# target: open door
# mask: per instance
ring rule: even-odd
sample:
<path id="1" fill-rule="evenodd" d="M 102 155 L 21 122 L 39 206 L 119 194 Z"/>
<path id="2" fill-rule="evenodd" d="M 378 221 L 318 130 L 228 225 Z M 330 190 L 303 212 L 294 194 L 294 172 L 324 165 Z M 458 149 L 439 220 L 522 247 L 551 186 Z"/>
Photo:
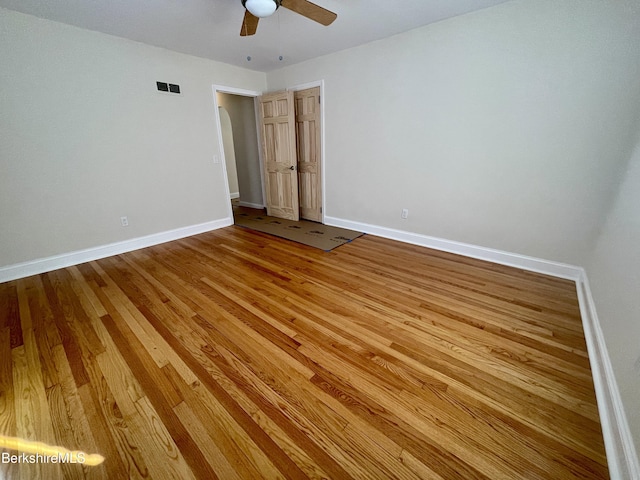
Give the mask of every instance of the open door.
<path id="1" fill-rule="evenodd" d="M 294 93 L 297 136 L 297 149 L 299 192 L 300 214 L 301 218 L 318 222 L 322 222 L 322 205 L 321 170 L 320 166 L 321 160 L 321 136 L 320 101 L 320 87 L 308 88 L 310 89 L 299 90 Z"/>
<path id="2" fill-rule="evenodd" d="M 267 215 L 282 218 L 299 221 L 298 175 L 297 171 L 294 93 L 290 90 L 265 94 L 259 98 L 259 113 L 265 180 L 265 187 Z"/>

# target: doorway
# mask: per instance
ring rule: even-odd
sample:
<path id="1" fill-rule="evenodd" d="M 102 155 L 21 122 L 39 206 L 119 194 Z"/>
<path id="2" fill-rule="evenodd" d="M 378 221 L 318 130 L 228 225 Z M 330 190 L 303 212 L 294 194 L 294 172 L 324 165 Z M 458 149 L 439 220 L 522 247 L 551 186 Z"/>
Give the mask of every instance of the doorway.
<path id="1" fill-rule="evenodd" d="M 264 135 L 260 127 L 261 104 L 259 100 L 264 95 L 259 92 L 214 85 L 214 103 L 218 119 L 219 130 L 218 135 L 224 161 L 223 167 L 229 195 L 228 214 L 233 219 L 233 205 L 246 208 L 263 209 L 267 206 L 267 195 L 265 181 L 266 162 L 264 157 L 266 152 L 260 143 Z M 300 218 L 324 224 L 324 148 L 323 81 L 297 86 L 288 89 L 295 95 L 295 125 L 292 134 L 296 139 L 295 154 L 297 158 L 296 173 L 299 189 L 296 193 L 299 203 Z"/>
<path id="2" fill-rule="evenodd" d="M 222 147 L 226 170 L 230 200 L 237 199 L 238 204 L 251 208 L 264 208 L 264 200 L 257 127 L 256 126 L 256 114 L 254 98 L 249 96 L 229 93 L 217 92 L 216 96 L 218 107 L 218 114 L 222 136 Z"/>
<path id="3" fill-rule="evenodd" d="M 233 134 L 233 127 L 230 116 L 227 109 L 219 105 L 218 110 L 220 121 L 220 126 L 222 134 L 222 144 L 226 169 L 230 198 L 232 201 L 240 198 L 236 159 L 235 152 L 235 148 Z M 219 102 L 221 105 L 223 102 Z"/>

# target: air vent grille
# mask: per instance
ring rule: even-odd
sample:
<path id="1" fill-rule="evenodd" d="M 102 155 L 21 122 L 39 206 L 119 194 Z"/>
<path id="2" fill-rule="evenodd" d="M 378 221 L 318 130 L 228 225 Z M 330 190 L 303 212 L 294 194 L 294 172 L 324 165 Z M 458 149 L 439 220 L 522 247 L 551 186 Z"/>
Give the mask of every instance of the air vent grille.
<path id="1" fill-rule="evenodd" d="M 175 94 L 181 94 L 181 90 L 180 85 L 176 84 L 173 84 L 165 82 L 157 81 L 156 84 L 157 89 L 159 92 Z"/>

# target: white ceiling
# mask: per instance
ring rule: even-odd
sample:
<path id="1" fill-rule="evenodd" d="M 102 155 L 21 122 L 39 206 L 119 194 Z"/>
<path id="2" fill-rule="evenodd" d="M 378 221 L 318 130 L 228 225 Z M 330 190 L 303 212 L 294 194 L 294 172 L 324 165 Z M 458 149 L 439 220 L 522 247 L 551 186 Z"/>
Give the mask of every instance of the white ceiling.
<path id="1" fill-rule="evenodd" d="M 244 10 L 240 0 L 0 0 L 0 6 L 16 11 L 177 51 L 265 72 L 385 37 L 431 23 L 503 3 L 508 0 L 319 0 L 313 2 L 338 14 L 337 20 L 329 27 L 322 26 L 281 7 L 272 17 L 261 19 L 256 36 L 239 37 Z"/>

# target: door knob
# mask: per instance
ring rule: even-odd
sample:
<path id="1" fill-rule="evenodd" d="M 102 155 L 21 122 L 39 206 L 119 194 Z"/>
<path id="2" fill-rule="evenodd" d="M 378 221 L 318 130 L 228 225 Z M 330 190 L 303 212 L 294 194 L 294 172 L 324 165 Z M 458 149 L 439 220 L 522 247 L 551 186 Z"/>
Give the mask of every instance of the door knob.
<path id="1" fill-rule="evenodd" d="M 294 169 L 295 171 L 295 167 L 293 165 L 288 168 L 293 171 Z"/>

